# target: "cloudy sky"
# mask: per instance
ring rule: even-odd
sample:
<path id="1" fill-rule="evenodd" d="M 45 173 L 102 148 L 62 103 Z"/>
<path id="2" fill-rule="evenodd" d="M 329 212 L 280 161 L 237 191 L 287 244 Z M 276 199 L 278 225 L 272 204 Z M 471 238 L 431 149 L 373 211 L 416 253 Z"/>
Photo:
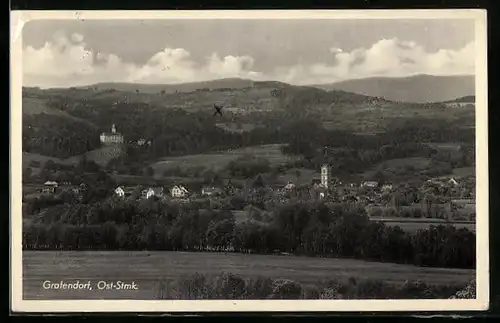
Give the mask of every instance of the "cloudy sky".
<path id="1" fill-rule="evenodd" d="M 66 87 L 91 84 L 99 82 L 178 83 L 233 77 L 238 77 L 259 80 L 276 80 L 294 84 L 313 84 L 333 82 L 348 79 L 375 76 L 404 76 L 423 73 L 437 75 L 474 74 L 474 20 L 468 20 L 303 20 L 83 20 L 69 20 L 44 20 L 28 22 L 23 28 L 23 82 L 25 86 L 56 87 Z"/>

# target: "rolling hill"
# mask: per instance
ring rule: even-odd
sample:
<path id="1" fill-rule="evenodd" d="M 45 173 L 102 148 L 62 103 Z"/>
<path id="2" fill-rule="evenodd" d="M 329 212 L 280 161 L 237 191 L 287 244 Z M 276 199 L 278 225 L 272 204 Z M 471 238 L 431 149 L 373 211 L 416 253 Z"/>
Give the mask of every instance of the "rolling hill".
<path id="1" fill-rule="evenodd" d="M 468 103 L 475 102 L 475 100 L 476 100 L 474 95 L 470 95 L 461 97 L 458 98 L 453 100 L 449 100 L 442 103 Z"/>
<path id="2" fill-rule="evenodd" d="M 295 109 L 296 111 L 313 110 L 323 110 L 344 105 L 350 106 L 377 103 L 388 103 L 387 100 L 339 90 L 327 91 L 309 86 L 296 86 L 280 82 L 273 81 L 255 82 L 242 79 L 223 79 L 204 82 L 172 85 L 120 83 L 101 83 L 85 87 L 64 89 L 58 88 L 42 90 L 38 89 L 29 89 L 31 94 L 36 97 L 53 97 L 66 101 L 77 102 L 81 105 L 87 105 L 98 101 L 102 104 L 116 105 L 122 103 L 143 103 L 159 107 L 174 108 L 179 108 L 191 111 L 197 111 L 201 109 L 212 109 L 213 104 L 224 105 L 227 111 L 241 112 L 287 110 Z"/>
<path id="3" fill-rule="evenodd" d="M 431 109 L 425 104 L 395 102 L 376 97 L 339 90 L 325 90 L 310 86 L 297 86 L 275 81 L 254 82 L 240 79 L 226 79 L 200 83 L 179 84 L 174 86 L 190 86 L 198 89 L 190 92 L 159 93 L 156 85 L 142 84 L 143 88 L 137 93 L 134 84 L 119 84 L 107 83 L 111 88 L 63 88 L 51 89 L 23 88 L 23 151 L 46 156 L 57 157 L 63 160 L 86 153 L 88 158 L 104 162 L 109 159 L 107 154 L 100 151 L 99 134 L 108 129 L 111 123 L 115 123 L 128 141 L 144 137 L 153 137 L 162 143 L 155 147 L 159 158 L 163 154 L 171 156 L 187 153 L 191 155 L 202 152 L 236 147 L 234 142 L 227 147 L 222 142 L 240 141 L 246 145 L 273 144 L 281 141 L 271 138 L 283 120 L 301 118 L 306 115 L 315 120 L 321 120 L 326 128 L 357 133 L 370 134 L 385 132 L 396 119 L 433 118 L 460 120 L 461 124 L 474 124 L 474 109 Z M 224 116 L 212 118 L 213 104 L 224 105 Z M 234 125 L 241 125 L 241 131 L 236 131 L 229 126 Z M 245 132 L 244 139 L 237 136 Z M 251 129 L 260 129 L 250 134 Z M 196 149 L 187 149 L 195 144 Z M 171 142 L 182 141 L 182 145 Z M 201 91 L 198 86 L 204 86 Z"/>
<path id="4" fill-rule="evenodd" d="M 335 83 L 314 85 L 312 86 L 326 90 L 339 90 L 371 96 L 382 97 L 394 101 L 422 103 L 447 101 L 466 96 L 474 95 L 475 91 L 475 77 L 472 75 L 450 76 L 443 76 L 423 75 L 424 74 L 407 77 L 377 77 L 349 80 Z"/>
<path id="5" fill-rule="evenodd" d="M 186 92 L 191 92 L 200 89 L 209 89 L 211 90 L 223 88 L 244 88 L 253 86 L 254 82 L 250 80 L 234 78 L 228 78 L 222 79 L 201 82 L 186 83 L 174 84 L 152 84 L 130 83 L 100 83 L 88 86 L 80 87 L 78 88 L 93 88 L 99 90 L 105 90 L 114 89 L 118 91 L 133 92 L 137 90 L 142 93 L 146 93 L 157 94 L 164 90 L 165 93 Z"/>
<path id="6" fill-rule="evenodd" d="M 41 114 L 51 115 L 70 119 L 76 122 L 81 122 L 87 125 L 95 128 L 95 125 L 87 120 L 75 117 L 71 115 L 66 112 L 49 107 L 47 105 L 43 99 L 23 96 L 22 101 L 22 111 L 23 115 L 35 116 Z"/>

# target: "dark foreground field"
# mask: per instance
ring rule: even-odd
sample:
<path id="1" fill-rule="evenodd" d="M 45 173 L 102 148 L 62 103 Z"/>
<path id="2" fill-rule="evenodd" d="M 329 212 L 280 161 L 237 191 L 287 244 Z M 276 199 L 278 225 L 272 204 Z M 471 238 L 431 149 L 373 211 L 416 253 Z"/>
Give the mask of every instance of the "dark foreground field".
<path id="1" fill-rule="evenodd" d="M 255 255 L 212 253 L 167 252 L 127 252 L 123 251 L 93 252 L 23 251 L 23 299 L 153 299 L 157 297 L 158 283 L 162 281 L 167 282 L 177 280 L 184 276 L 199 273 L 207 275 L 219 275 L 223 272 L 229 272 L 245 278 L 264 277 L 275 279 L 290 279 L 305 285 L 316 284 L 320 281 L 332 279 L 347 279 L 351 277 L 378 279 L 388 283 L 403 283 L 407 280 L 420 280 L 428 284 L 466 284 L 475 277 L 475 270 L 428 268 L 356 260 L 340 259 L 310 258 L 291 256 Z M 70 283 L 78 280 L 82 283 L 92 282 L 93 290 L 46 290 L 42 288 L 43 282 L 48 280 L 55 282 L 64 281 Z M 126 283 L 136 282 L 138 290 L 99 290 L 96 285 L 100 281 L 113 282 L 122 281 Z"/>

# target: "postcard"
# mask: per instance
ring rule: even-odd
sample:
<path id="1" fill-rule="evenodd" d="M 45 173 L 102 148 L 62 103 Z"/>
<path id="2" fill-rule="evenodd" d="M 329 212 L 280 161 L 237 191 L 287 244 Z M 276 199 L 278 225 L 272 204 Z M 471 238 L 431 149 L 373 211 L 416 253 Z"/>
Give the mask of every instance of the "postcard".
<path id="1" fill-rule="evenodd" d="M 129 11 L 13 11 L 11 15 L 11 304 L 14 312 L 235 312 L 440 311 L 487 310 L 489 303 L 487 72 L 486 10 L 451 10 Z"/>

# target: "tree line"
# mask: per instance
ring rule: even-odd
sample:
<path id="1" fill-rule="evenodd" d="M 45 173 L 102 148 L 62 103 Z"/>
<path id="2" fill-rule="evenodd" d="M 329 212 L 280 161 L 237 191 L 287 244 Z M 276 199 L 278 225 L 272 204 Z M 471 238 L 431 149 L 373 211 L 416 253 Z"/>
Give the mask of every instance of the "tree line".
<path id="1" fill-rule="evenodd" d="M 71 119 L 67 117 L 42 113 L 37 115 L 23 115 L 23 151 L 59 158 L 67 158 L 84 153 L 90 150 L 100 148 L 99 136 L 101 134 L 92 126 L 83 122 Z"/>
<path id="2" fill-rule="evenodd" d="M 36 203 L 26 206 L 23 233 L 23 245 L 25 249 L 72 250 L 148 250 L 199 251 L 221 251 L 267 253 L 282 252 L 315 256 L 338 257 L 348 257 L 375 261 L 392 262 L 428 266 L 463 268 L 475 268 L 475 233 L 450 226 L 440 226 L 421 229 L 414 233 L 405 232 L 398 227 L 386 227 L 383 223 L 373 222 L 367 216 L 363 208 L 342 204 L 304 203 L 293 203 L 279 207 L 265 216 L 260 212 L 253 212 L 246 218 L 236 218 L 230 207 L 219 209 L 201 209 L 199 204 L 180 204 L 155 200 L 121 200 L 111 196 L 103 201 L 90 200 L 86 203 L 70 202 L 47 204 Z"/>

